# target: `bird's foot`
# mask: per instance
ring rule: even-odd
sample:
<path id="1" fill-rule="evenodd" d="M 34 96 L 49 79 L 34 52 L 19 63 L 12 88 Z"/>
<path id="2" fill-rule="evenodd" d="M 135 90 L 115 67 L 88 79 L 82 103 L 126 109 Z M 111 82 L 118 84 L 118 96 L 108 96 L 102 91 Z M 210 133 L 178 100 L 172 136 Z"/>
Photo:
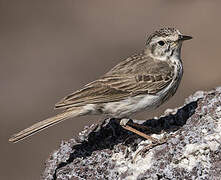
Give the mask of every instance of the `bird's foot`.
<path id="1" fill-rule="evenodd" d="M 133 125 L 138 127 L 139 126 L 140 128 L 139 124 L 136 124 L 128 121 L 131 119 L 124 119 L 126 118 L 120 120 L 120 124 L 123 128 L 136 134 L 146 139 L 151 141 L 153 143 L 157 142 L 157 139 L 153 138 L 154 137 L 149 136 L 142 132 L 136 129 L 135 129 L 132 127 L 130 126 L 134 126 Z M 143 127 L 146 127 L 144 126 L 140 125 Z"/>
<path id="2" fill-rule="evenodd" d="M 142 157 L 144 157 L 147 152 L 148 151 L 153 148 L 159 145 L 161 145 L 167 142 L 168 138 L 163 137 L 162 139 L 156 139 L 158 140 L 153 143 L 149 144 L 150 143 L 142 144 L 144 147 L 137 152 L 134 157 L 132 161 L 134 163 L 136 159 L 139 155 Z"/>

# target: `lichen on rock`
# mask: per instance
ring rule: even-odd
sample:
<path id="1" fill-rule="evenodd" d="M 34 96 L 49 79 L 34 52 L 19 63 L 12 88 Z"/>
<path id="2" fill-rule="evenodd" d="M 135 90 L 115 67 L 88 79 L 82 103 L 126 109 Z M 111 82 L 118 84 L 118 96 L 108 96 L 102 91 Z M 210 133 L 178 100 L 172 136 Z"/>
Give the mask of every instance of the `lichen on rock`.
<path id="1" fill-rule="evenodd" d="M 41 179 L 57 180 L 78 179 L 126 179 L 130 180 L 137 179 L 157 179 L 211 179 L 215 180 L 221 179 L 221 86 L 209 92 L 199 91 L 186 99 L 182 107 L 171 110 L 167 110 L 163 116 L 145 121 L 138 121 L 151 129 L 144 132 L 160 140 L 167 139 L 164 143 L 147 148 L 152 143 L 125 130 L 112 119 L 107 119 L 100 124 L 94 124 L 84 129 L 78 136 L 71 139 L 67 142 L 62 142 L 58 150 L 54 151 L 46 163 L 46 167 Z"/>

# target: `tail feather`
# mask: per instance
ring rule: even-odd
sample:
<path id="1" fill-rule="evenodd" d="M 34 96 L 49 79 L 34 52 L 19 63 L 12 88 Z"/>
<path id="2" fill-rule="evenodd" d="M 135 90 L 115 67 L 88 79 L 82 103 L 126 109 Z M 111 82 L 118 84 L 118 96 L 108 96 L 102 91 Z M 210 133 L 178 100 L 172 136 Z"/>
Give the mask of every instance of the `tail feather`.
<path id="1" fill-rule="evenodd" d="M 9 141 L 15 143 L 28 137 L 49 127 L 61 122 L 72 117 L 76 117 L 76 116 L 80 115 L 78 111 L 71 110 L 73 111 L 67 111 L 62 113 L 39 122 L 33 125 L 10 137 Z"/>

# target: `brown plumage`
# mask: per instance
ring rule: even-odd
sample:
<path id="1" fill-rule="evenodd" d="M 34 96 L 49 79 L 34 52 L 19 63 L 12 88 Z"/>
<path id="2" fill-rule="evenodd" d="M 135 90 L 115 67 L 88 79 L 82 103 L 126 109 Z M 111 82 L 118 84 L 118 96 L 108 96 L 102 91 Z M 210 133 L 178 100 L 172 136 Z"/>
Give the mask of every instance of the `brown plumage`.
<path id="1" fill-rule="evenodd" d="M 56 108 L 69 108 L 74 107 L 83 106 L 87 104 L 91 104 L 104 103 L 122 100 L 130 96 L 134 96 L 142 94 L 155 94 L 159 92 L 171 83 L 173 79 L 174 75 L 174 68 L 172 63 L 170 64 L 166 62 L 154 60 L 152 57 L 148 56 L 144 53 L 135 55 L 120 63 L 99 79 L 86 85 L 81 89 L 67 96 L 55 105 Z"/>
<path id="2" fill-rule="evenodd" d="M 179 85 L 183 73 L 182 62 L 180 58 L 180 54 L 182 43 L 185 40 L 191 39 L 191 37 L 182 35 L 179 31 L 174 28 L 163 28 L 150 35 L 146 42 L 146 46 L 142 53 L 134 55 L 121 62 L 100 78 L 86 85 L 81 89 L 67 96 L 55 105 L 55 109 L 64 109 L 64 112 L 55 116 L 39 122 L 24 130 L 12 136 L 8 141 L 17 142 L 35 133 L 69 118 L 89 114 L 103 114 L 119 118 L 123 118 L 128 117 L 132 114 L 144 110 L 150 110 L 159 106 L 175 93 Z M 147 138 L 147 136 L 141 136 Z"/>

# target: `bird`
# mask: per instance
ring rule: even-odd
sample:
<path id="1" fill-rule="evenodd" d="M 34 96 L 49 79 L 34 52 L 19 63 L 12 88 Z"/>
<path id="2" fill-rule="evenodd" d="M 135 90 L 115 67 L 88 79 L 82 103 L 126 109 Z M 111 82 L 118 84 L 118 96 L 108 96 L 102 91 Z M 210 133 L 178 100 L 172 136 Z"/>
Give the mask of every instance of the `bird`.
<path id="1" fill-rule="evenodd" d="M 42 130 L 68 119 L 85 115 L 103 115 L 114 118 L 120 119 L 120 125 L 126 129 L 146 138 L 151 140 L 151 138 L 145 134 L 127 125 L 131 115 L 141 111 L 149 111 L 155 109 L 165 102 L 174 95 L 177 90 L 183 75 L 183 64 L 181 58 L 181 48 L 184 41 L 192 39 L 192 37 L 187 35 L 181 34 L 178 29 L 171 27 L 164 27 L 155 31 L 149 35 L 142 51 L 127 58 L 119 63 L 98 79 L 87 84 L 80 89 L 68 95 L 55 104 L 55 109 L 62 109 L 63 111 L 54 116 L 39 122 L 13 135 L 9 139 L 9 141 L 14 143 L 24 139 Z"/>

